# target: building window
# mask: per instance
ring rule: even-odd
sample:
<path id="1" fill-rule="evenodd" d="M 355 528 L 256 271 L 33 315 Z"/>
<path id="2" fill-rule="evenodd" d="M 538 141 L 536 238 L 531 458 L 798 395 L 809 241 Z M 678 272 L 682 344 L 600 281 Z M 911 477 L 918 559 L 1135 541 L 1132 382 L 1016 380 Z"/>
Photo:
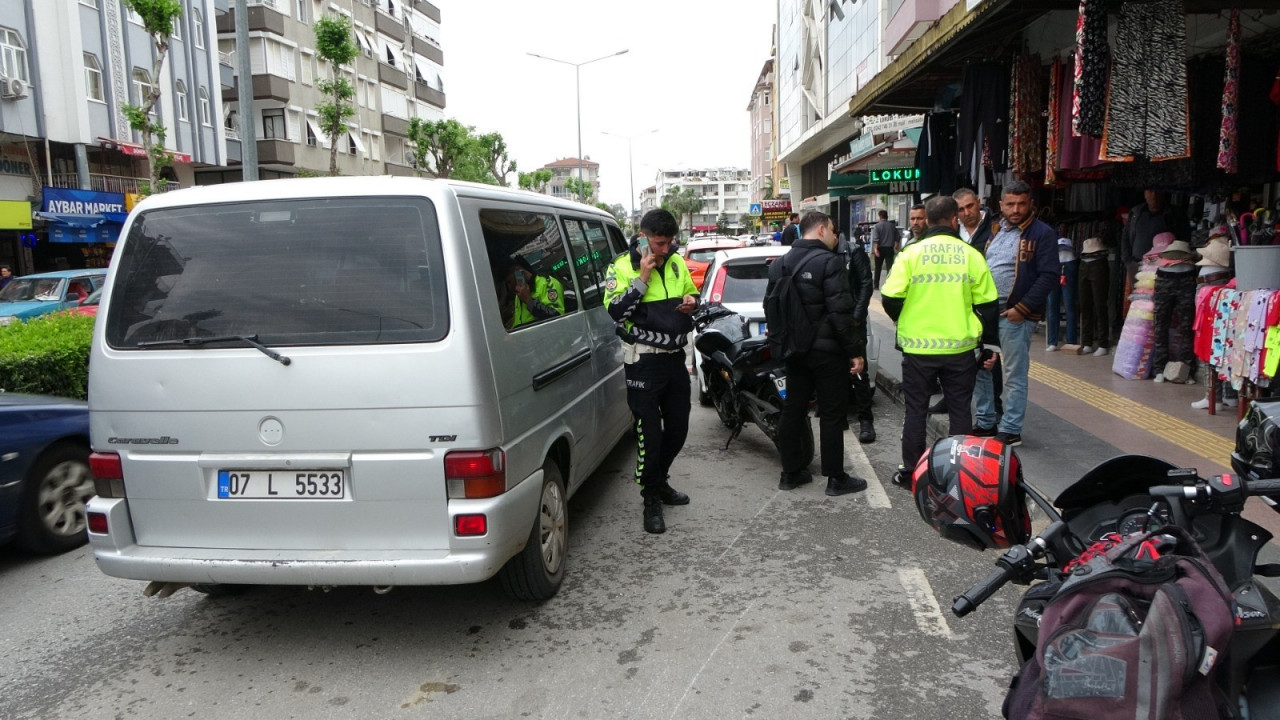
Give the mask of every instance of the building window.
<path id="1" fill-rule="evenodd" d="M 393 17 L 397 16 L 396 15 L 397 11 L 395 0 L 386 0 L 386 7 L 387 13 Z"/>
<path id="2" fill-rule="evenodd" d="M 172 25 L 171 39 L 178 40 L 182 40 L 181 29 L 181 17 L 179 16 L 173 20 Z"/>
<path id="3" fill-rule="evenodd" d="M 139 108 L 147 103 L 153 90 L 149 74 L 145 69 L 139 68 L 135 68 L 132 74 L 135 95 Z M 154 114 L 156 108 L 152 107 L 152 113 Z"/>
<path id="4" fill-rule="evenodd" d="M 224 128 L 228 137 L 234 139 L 239 139 L 238 118 L 238 112 L 233 109 L 227 112 L 224 124 Z"/>
<path id="5" fill-rule="evenodd" d="M 310 53 L 303 51 L 300 64 L 301 74 L 301 82 L 306 85 L 312 85 L 314 81 L 314 56 Z"/>
<path id="6" fill-rule="evenodd" d="M 142 18 L 136 11 L 131 8 L 127 8 L 126 11 L 128 21 L 141 26 L 144 25 Z"/>
<path id="7" fill-rule="evenodd" d="M 180 80 L 176 82 L 175 91 L 175 103 L 177 111 L 178 119 L 182 121 L 189 121 L 188 100 L 188 94 L 185 84 Z"/>
<path id="8" fill-rule="evenodd" d="M 16 32 L 8 28 L 0 27 L 0 68 L 6 77 L 19 79 L 29 82 L 26 50 L 21 38 Z"/>
<path id="9" fill-rule="evenodd" d="M 347 135 L 347 140 L 345 150 L 349 155 L 356 155 L 358 151 L 358 145 L 355 137 L 349 132 Z"/>
<path id="10" fill-rule="evenodd" d="M 86 90 L 89 99 L 101 102 L 104 101 L 103 77 L 100 65 L 96 57 L 90 53 L 83 54 L 85 72 Z"/>
<path id="11" fill-rule="evenodd" d="M 397 64 L 396 61 L 395 54 L 392 47 L 388 44 L 386 47 L 386 52 L 387 64 L 395 68 Z"/>
<path id="12" fill-rule="evenodd" d="M 198 92 L 199 106 L 199 118 L 202 125 L 206 127 L 212 127 L 211 120 L 211 110 L 209 96 L 207 91 L 204 87 L 200 87 Z"/>
<path id="13" fill-rule="evenodd" d="M 306 145 L 313 147 L 318 147 L 318 138 L 314 130 L 310 121 L 306 122 Z"/>
<path id="14" fill-rule="evenodd" d="M 80 4 L 93 8 L 97 9 L 97 0 L 79 0 Z"/>
<path id="15" fill-rule="evenodd" d="M 297 0 L 296 4 L 297 10 L 297 20 L 301 22 L 306 22 L 306 17 L 308 8 L 308 4 L 307 0 Z"/>
<path id="16" fill-rule="evenodd" d="M 204 42 L 204 17 L 202 9 L 198 6 L 192 7 L 191 15 L 193 28 L 194 42 L 195 46 L 202 49 L 205 47 Z"/>
<path id="17" fill-rule="evenodd" d="M 263 135 L 264 139 L 287 139 L 287 133 L 283 108 L 270 108 L 262 110 L 263 128 Z"/>

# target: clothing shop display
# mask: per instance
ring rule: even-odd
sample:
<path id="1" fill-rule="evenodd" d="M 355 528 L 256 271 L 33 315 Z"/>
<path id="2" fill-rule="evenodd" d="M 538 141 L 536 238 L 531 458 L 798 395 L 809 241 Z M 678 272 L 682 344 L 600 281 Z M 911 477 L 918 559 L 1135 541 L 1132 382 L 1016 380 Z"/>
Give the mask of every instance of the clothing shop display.
<path id="1" fill-rule="evenodd" d="M 1039 172 L 1044 166 L 1043 127 L 1041 123 L 1044 90 L 1042 79 L 1042 67 L 1039 55 L 1016 56 L 1012 61 L 1010 91 L 1011 124 L 1009 130 L 1009 170 L 1019 174 L 1029 174 Z"/>
<path id="2" fill-rule="evenodd" d="M 1237 173 L 1237 144 L 1236 117 L 1238 102 L 1240 54 L 1240 21 L 1238 9 L 1232 9 L 1229 20 L 1222 105 L 1222 116 L 1217 164 L 1218 169 L 1228 173 Z"/>
<path id="3" fill-rule="evenodd" d="M 1044 162 L 1045 174 L 1045 186 L 1051 187 L 1057 184 L 1056 172 L 1058 164 L 1058 155 L 1059 137 L 1061 126 L 1061 97 L 1064 81 L 1063 75 L 1064 67 L 1060 59 L 1056 57 L 1050 67 L 1048 93 L 1049 105 L 1046 121 L 1046 137 Z"/>
<path id="4" fill-rule="evenodd" d="M 1072 121 L 1070 128 L 1073 134 L 1099 137 L 1103 134 L 1106 105 L 1106 91 L 1110 50 L 1107 43 L 1107 12 L 1105 0 L 1080 0 L 1076 29 L 1076 48 L 1073 71 L 1071 114 Z"/>
<path id="5" fill-rule="evenodd" d="M 1109 348 L 1111 337 L 1108 316 L 1108 294 L 1110 287 L 1110 268 L 1108 259 L 1109 251 L 1098 237 L 1090 237 L 1084 241 L 1079 265 L 1078 288 L 1080 303 L 1081 341 L 1084 347 L 1094 349 Z"/>
<path id="6" fill-rule="evenodd" d="M 984 167 L 996 174 L 1004 173 L 1008 169 L 1009 116 L 1009 67 L 999 62 L 973 62 L 966 66 L 962 85 L 957 132 L 957 141 L 959 148 L 959 173 L 969 182 L 980 185 Z"/>
<path id="7" fill-rule="evenodd" d="M 1105 157 L 1117 160 L 1127 160 L 1137 157 L 1160 161 L 1190 156 L 1186 54 L 1186 21 L 1181 0 L 1154 0 L 1147 3 L 1125 3 L 1121 7 L 1115 42 L 1116 47 L 1126 49 L 1113 58 L 1103 143 Z"/>
<path id="8" fill-rule="evenodd" d="M 1211 296 L 1215 303 L 1209 362 L 1234 389 L 1240 390 L 1246 382 L 1258 387 L 1270 387 L 1280 364 L 1280 291 L 1272 290 L 1238 291 L 1231 283 Z"/>
<path id="9" fill-rule="evenodd" d="M 1153 298 L 1160 255 L 1174 240 L 1172 233 L 1162 233 L 1153 240 L 1152 249 L 1142 257 L 1141 265 L 1135 277 L 1133 291 L 1129 298 L 1129 306 L 1117 345 L 1112 367 L 1114 373 L 1128 379 L 1145 379 L 1150 376 L 1152 367 L 1154 304 Z"/>
<path id="10" fill-rule="evenodd" d="M 929 193 L 949 194 L 958 189 L 956 178 L 957 173 L 956 116 L 952 111 L 926 113 L 916 153 L 915 166 L 921 171 L 918 183 L 919 193 Z"/>
<path id="11" fill-rule="evenodd" d="M 1201 259 L 1186 241 L 1177 240 L 1160 253 L 1153 296 L 1153 326 L 1155 330 L 1152 345 L 1152 366 L 1158 377 L 1171 358 L 1190 366 L 1194 364 L 1193 333 L 1197 271 L 1195 263 Z"/>
<path id="12" fill-rule="evenodd" d="M 1070 76 L 1071 68 L 1067 65 L 1060 67 L 1061 81 L 1058 85 L 1058 110 L 1056 115 L 1059 132 L 1055 152 L 1057 159 L 1056 170 L 1082 170 L 1095 167 L 1103 163 L 1099 158 L 1101 147 L 1100 137 L 1094 135 L 1076 133 L 1071 129 L 1072 115 L 1071 117 L 1073 88 Z M 1104 107 L 1100 101 L 1098 108 Z M 1051 108 L 1051 117 L 1055 116 Z"/>

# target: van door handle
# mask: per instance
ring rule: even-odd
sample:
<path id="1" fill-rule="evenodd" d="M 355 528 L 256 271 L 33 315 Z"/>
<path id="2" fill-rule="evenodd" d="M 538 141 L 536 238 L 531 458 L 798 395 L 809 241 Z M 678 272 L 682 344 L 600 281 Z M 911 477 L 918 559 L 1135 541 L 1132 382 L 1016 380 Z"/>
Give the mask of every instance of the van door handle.
<path id="1" fill-rule="evenodd" d="M 535 391 L 542 389 L 590 360 L 592 353 L 591 349 L 583 349 L 568 359 L 534 375 L 532 379 L 532 386 Z"/>

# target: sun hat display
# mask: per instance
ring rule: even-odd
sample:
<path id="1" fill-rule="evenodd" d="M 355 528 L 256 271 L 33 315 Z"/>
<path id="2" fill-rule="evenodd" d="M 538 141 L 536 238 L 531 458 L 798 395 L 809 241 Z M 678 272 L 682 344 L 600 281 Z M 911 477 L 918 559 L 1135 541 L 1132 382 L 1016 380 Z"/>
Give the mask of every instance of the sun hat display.
<path id="1" fill-rule="evenodd" d="M 1174 234 L 1170 232 L 1163 232 L 1155 235 L 1152 240 L 1152 248 L 1144 256 L 1145 258 L 1152 259 L 1168 248 L 1170 244 L 1176 240 Z"/>
<path id="2" fill-rule="evenodd" d="M 1189 260 L 1199 260 L 1199 255 L 1191 247 L 1187 241 L 1180 240 L 1176 240 L 1172 242 L 1160 253 L 1160 257 L 1164 260 L 1182 261 Z"/>
<path id="3" fill-rule="evenodd" d="M 1205 247 L 1200 250 L 1201 259 L 1195 264 L 1199 266 L 1213 266 L 1225 268 L 1229 267 L 1230 249 L 1226 242 L 1220 242 L 1217 241 L 1208 243 Z"/>

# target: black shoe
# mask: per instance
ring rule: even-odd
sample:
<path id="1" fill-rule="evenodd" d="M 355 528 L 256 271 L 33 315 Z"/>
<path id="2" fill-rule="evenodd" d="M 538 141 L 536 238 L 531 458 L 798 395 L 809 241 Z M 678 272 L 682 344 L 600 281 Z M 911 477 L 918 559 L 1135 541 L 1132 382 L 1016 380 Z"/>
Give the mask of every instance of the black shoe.
<path id="1" fill-rule="evenodd" d="M 670 485 L 662 485 L 658 491 L 658 496 L 663 504 L 672 506 L 689 504 L 690 500 L 688 495 L 672 488 Z"/>
<path id="2" fill-rule="evenodd" d="M 945 398 L 943 398 L 929 406 L 928 411 L 929 414 L 947 414 L 948 410 L 946 406 Z"/>
<path id="3" fill-rule="evenodd" d="M 811 474 L 806 470 L 791 474 L 784 471 L 781 474 L 778 489 L 788 491 L 795 489 L 800 486 L 811 483 L 813 479 Z"/>
<path id="4" fill-rule="evenodd" d="M 875 442 L 877 436 L 874 427 L 873 422 L 869 420 L 860 421 L 860 431 L 858 437 L 860 443 L 866 444 Z"/>
<path id="5" fill-rule="evenodd" d="M 643 522 L 644 528 L 647 533 L 656 534 L 664 533 L 666 529 L 661 502 L 646 499 L 643 515 Z"/>
<path id="6" fill-rule="evenodd" d="M 1015 447 L 1022 444 L 1022 439 L 1020 434 L 1001 432 L 995 434 L 995 438 L 1010 447 Z"/>
<path id="7" fill-rule="evenodd" d="M 836 496 L 863 491 L 867 488 L 867 481 L 861 478 L 855 477 L 846 473 L 841 476 L 828 477 L 825 494 L 829 496 Z"/>
<path id="8" fill-rule="evenodd" d="M 985 428 L 979 427 L 974 427 L 969 434 L 969 435 L 977 437 L 994 437 L 997 435 L 997 431 L 996 427 Z"/>
<path id="9" fill-rule="evenodd" d="M 911 475 L 904 466 L 899 466 L 894 473 L 891 479 L 892 484 L 910 492 L 912 488 L 912 479 Z"/>

